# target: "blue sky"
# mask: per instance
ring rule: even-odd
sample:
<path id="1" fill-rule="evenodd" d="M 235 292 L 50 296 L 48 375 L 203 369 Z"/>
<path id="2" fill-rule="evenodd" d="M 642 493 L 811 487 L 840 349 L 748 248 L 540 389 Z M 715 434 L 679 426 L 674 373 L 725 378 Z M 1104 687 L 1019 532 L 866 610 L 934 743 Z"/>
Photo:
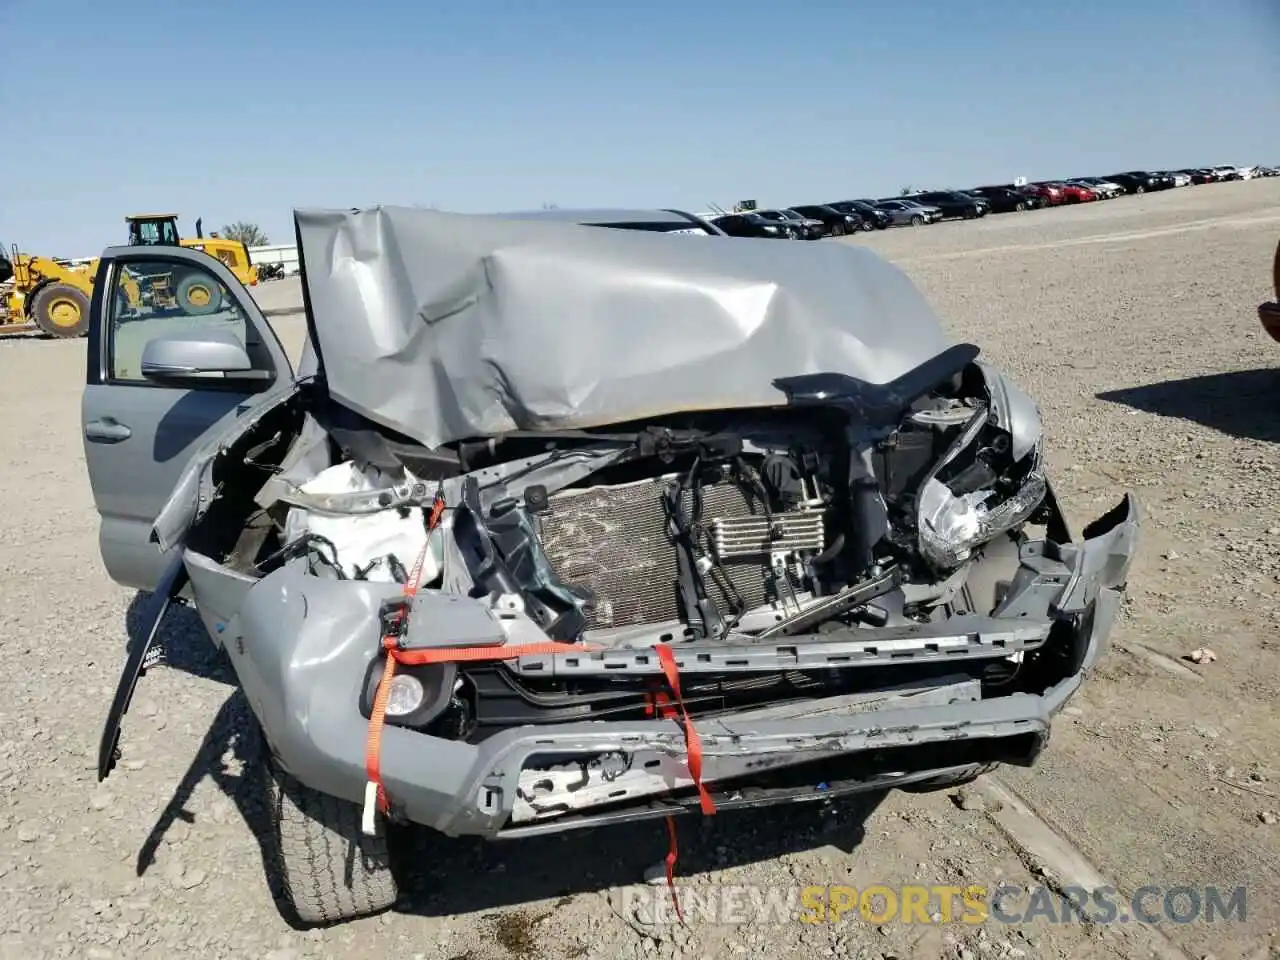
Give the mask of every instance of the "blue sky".
<path id="1" fill-rule="evenodd" d="M 186 233 L 201 215 L 207 231 L 234 220 L 258 221 L 276 243 L 291 241 L 293 207 L 405 203 L 468 211 L 587 205 L 725 206 L 745 197 L 776 205 L 895 193 L 901 185 L 961 186 L 1024 175 L 1034 179 L 1197 164 L 1280 163 L 1280 3 L 1275 0 L 807 0 L 646 0 L 642 3 L 572 0 L 399 0 L 279 2 L 268 0 L 59 0 L 0 0 L 0 107 L 6 119 L 5 147 L 0 153 L 0 240 L 48 256 L 86 256 L 122 239 L 126 212 L 179 211 Z"/>

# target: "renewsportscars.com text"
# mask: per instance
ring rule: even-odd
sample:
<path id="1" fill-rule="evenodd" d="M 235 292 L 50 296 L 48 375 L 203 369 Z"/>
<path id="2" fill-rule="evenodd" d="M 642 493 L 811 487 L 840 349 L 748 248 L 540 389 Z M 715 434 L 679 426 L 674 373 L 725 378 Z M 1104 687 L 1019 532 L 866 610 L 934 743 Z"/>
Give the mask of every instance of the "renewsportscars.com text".
<path id="1" fill-rule="evenodd" d="M 1129 895 L 1113 887 L 1096 888 L 1001 885 L 870 885 L 860 888 L 844 884 L 795 886 L 679 886 L 676 891 L 685 920 L 735 924 L 840 923 L 895 924 L 1027 924 L 1035 922 L 1108 924 L 1125 923 L 1145 924 L 1244 921 L 1247 913 L 1246 888 L 1143 885 Z M 680 922 L 669 891 L 661 887 L 641 886 L 624 888 L 621 895 L 630 915 L 654 924 Z"/>

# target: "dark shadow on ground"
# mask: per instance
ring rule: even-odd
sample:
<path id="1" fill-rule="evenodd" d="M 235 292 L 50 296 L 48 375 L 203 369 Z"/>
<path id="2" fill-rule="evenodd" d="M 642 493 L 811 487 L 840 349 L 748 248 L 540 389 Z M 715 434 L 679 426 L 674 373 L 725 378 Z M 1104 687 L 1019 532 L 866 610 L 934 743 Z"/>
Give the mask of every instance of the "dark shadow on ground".
<path id="1" fill-rule="evenodd" d="M 645 869 L 664 859 L 669 847 L 663 819 L 636 824 L 620 825 L 512 841 L 489 842 L 476 839 L 451 839 L 422 828 L 400 828 L 391 838 L 396 847 L 401 893 L 396 912 L 429 916 L 472 914 L 641 883 Z M 722 811 L 708 819 L 695 814 L 676 818 L 679 844 L 678 878 L 773 859 L 780 855 L 830 845 L 852 853 L 863 841 L 865 823 L 886 794 L 879 792 L 760 810 Z M 188 805 L 197 786 L 207 777 L 233 801 L 258 842 L 269 890 L 286 921 L 299 929 L 270 870 L 265 869 L 275 855 L 261 763 L 265 748 L 243 693 L 237 690 L 224 701 L 193 761 L 138 852 L 135 869 L 140 876 L 151 867 L 168 830 L 180 820 L 202 829 Z"/>
<path id="2" fill-rule="evenodd" d="M 1167 381 L 1097 393 L 1100 399 L 1158 415 L 1192 421 L 1233 436 L 1270 442 L 1280 442 L 1280 352 L 1275 367 L 1243 371 L 1235 371 Z"/>
<path id="3" fill-rule="evenodd" d="M 430 916 L 445 916 L 487 911 L 643 883 L 644 870 L 662 862 L 669 850 L 665 820 L 657 819 L 519 840 L 489 842 L 470 838 L 448 839 L 422 829 L 409 834 L 410 861 L 422 866 L 403 877 L 397 911 Z M 697 874 L 713 874 L 734 867 L 774 860 L 783 855 L 832 845 L 852 855 L 864 839 L 865 823 L 886 795 L 881 791 L 838 798 L 826 803 L 810 802 L 766 808 L 717 812 L 713 817 L 703 817 L 697 812 L 675 818 L 678 840 L 677 880 Z"/>
<path id="4" fill-rule="evenodd" d="M 220 648 L 214 646 L 203 623 L 193 608 L 171 604 L 157 638 L 164 644 L 166 665 L 189 674 L 229 685 L 236 685 L 236 678 L 228 658 Z M 147 620 L 152 611 L 150 603 L 153 594 L 140 590 L 132 599 L 126 612 L 126 627 L 129 645 L 145 640 L 150 624 Z"/>

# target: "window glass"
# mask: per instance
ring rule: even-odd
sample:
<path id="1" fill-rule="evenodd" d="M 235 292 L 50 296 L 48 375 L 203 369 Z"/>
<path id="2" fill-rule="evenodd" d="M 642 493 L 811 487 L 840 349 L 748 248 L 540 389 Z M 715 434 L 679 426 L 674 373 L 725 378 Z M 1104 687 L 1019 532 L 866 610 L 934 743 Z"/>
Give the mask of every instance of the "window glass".
<path id="1" fill-rule="evenodd" d="M 215 256 L 231 269 L 235 269 L 238 265 L 238 258 L 234 248 L 221 248 L 215 251 Z"/>
<path id="2" fill-rule="evenodd" d="M 113 380 L 146 383 L 140 369 L 143 350 L 148 340 L 167 335 L 209 329 L 232 333 L 246 348 L 255 365 L 269 370 L 269 361 L 236 298 L 211 272 L 201 266 L 171 261 L 138 259 L 119 263 L 113 283 L 108 342 L 110 375 Z"/>
<path id="3" fill-rule="evenodd" d="M 635 221 L 600 223 L 593 223 L 588 225 L 608 228 L 679 234 L 687 234 L 708 235 L 707 231 L 701 227 L 686 220 L 671 221 Z"/>

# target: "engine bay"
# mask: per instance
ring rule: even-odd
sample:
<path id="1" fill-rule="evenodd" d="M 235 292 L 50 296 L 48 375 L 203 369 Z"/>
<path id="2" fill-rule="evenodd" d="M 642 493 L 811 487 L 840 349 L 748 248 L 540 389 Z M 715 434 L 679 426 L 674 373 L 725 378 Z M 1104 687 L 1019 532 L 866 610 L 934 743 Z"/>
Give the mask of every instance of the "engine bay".
<path id="1" fill-rule="evenodd" d="M 653 717 L 662 682 L 648 655 L 657 643 L 700 652 L 683 661 L 685 705 L 692 715 L 709 716 L 785 707 L 822 697 L 863 696 L 902 684 L 976 682 L 984 689 L 1011 693 L 1047 647 L 1050 629 L 993 634 L 979 622 L 998 608 L 1016 570 L 1023 525 L 1056 516 L 1043 479 L 1039 438 L 1015 437 L 981 367 L 968 363 L 877 422 L 827 389 L 822 402 L 800 403 L 756 411 L 713 411 L 592 431 L 519 434 L 427 451 L 346 417 L 338 423 L 304 398 L 292 413 L 293 432 L 273 421 L 223 458 L 221 495 L 199 525 L 198 548 L 255 578 L 300 562 L 314 578 L 404 585 L 417 565 L 424 595 L 476 600 L 511 641 L 549 640 L 604 648 L 607 656 L 578 662 L 445 664 L 407 670 L 386 722 L 473 742 L 516 725 Z M 409 644 L 427 647 L 443 642 L 435 616 L 413 616 Z M 368 717 L 382 668 L 375 656 L 364 679 L 360 710 Z M 428 530 L 428 513 L 437 497 L 445 506 L 440 525 Z M 240 528 L 233 546 L 225 532 Z"/>

